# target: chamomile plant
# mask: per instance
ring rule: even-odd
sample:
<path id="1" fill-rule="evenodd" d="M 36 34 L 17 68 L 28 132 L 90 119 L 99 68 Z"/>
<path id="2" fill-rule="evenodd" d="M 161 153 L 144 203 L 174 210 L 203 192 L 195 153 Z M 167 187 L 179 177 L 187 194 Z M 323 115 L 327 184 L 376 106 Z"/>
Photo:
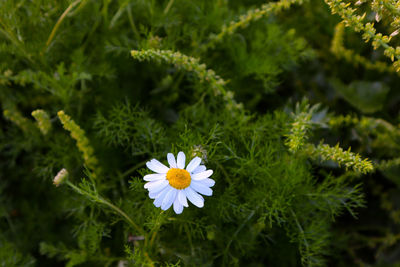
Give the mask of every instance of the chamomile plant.
<path id="1" fill-rule="evenodd" d="M 177 154 L 177 159 L 172 153 L 168 153 L 167 157 L 169 168 L 154 158 L 145 164 L 155 174 L 148 174 L 143 177 L 143 179 L 148 182 L 143 186 L 149 191 L 149 197 L 154 200 L 154 205 L 157 207 L 161 207 L 162 210 L 168 210 L 173 204 L 173 208 L 176 214 L 182 213 L 184 207 L 188 207 L 188 200 L 196 206 L 200 208 L 204 207 L 204 198 L 200 195 L 211 196 L 213 192 L 210 187 L 214 186 L 215 182 L 214 180 L 209 178 L 213 173 L 212 169 L 207 170 L 205 166 L 201 164 L 202 159 L 198 157 L 194 157 L 185 168 L 186 156 L 182 151 Z"/>

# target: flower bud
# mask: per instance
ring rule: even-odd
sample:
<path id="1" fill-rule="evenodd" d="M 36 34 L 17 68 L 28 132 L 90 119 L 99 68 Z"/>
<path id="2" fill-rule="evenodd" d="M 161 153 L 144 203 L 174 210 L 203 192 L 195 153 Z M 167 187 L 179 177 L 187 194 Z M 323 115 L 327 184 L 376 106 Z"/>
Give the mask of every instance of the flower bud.
<path id="1" fill-rule="evenodd" d="M 67 179 L 68 175 L 68 171 L 64 168 L 60 170 L 54 178 L 53 180 L 53 184 L 57 186 L 57 187 L 61 184 Z"/>

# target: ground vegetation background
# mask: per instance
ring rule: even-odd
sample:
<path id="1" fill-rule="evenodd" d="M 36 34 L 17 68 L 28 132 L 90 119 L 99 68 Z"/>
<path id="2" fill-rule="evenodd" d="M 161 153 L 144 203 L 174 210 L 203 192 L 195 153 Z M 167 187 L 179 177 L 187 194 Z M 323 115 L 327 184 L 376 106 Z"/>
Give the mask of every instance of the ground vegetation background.
<path id="1" fill-rule="evenodd" d="M 0 266 L 395 266 L 400 263 L 400 38 L 400 5 L 398 1 L 287 0 L 273 1 L 249 0 L 100 0 L 16 0 L 1 0 L 0 5 L 0 195 Z M 166 164 L 166 153 L 183 151 L 189 157 L 199 156 L 207 167 L 214 171 L 213 196 L 206 197 L 204 209 L 191 205 L 178 215 L 171 209 L 164 212 L 154 206 L 144 187 L 143 176 L 150 172 L 144 164 L 153 157 Z"/>

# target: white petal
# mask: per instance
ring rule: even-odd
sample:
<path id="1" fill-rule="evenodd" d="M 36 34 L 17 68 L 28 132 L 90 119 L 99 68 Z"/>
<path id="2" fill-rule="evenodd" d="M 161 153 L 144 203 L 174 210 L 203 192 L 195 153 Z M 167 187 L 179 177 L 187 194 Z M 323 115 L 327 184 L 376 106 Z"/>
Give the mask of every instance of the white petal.
<path id="1" fill-rule="evenodd" d="M 159 192 L 149 191 L 149 195 L 148 193 L 150 199 L 156 199 L 158 196 L 159 195 L 164 191 Z"/>
<path id="2" fill-rule="evenodd" d="M 161 208 L 162 210 L 166 210 L 169 209 L 174 202 L 176 198 L 177 191 L 176 189 L 171 187 L 172 190 L 169 190 L 169 191 L 165 196 L 162 202 Z"/>
<path id="3" fill-rule="evenodd" d="M 206 170 L 208 171 L 204 171 L 199 173 L 192 174 L 191 177 L 194 180 L 200 180 L 205 179 L 209 177 L 213 174 L 213 171 L 211 170 Z"/>
<path id="4" fill-rule="evenodd" d="M 213 179 L 208 178 L 204 179 L 197 182 L 200 182 L 204 185 L 210 187 L 211 187 L 215 185 L 215 181 Z"/>
<path id="5" fill-rule="evenodd" d="M 200 165 L 195 169 L 194 169 L 192 173 L 199 173 L 205 171 L 206 171 L 206 167 L 204 165 Z"/>
<path id="6" fill-rule="evenodd" d="M 184 169 L 185 167 L 185 155 L 182 151 L 178 153 L 177 158 L 177 167 L 181 169 Z"/>
<path id="7" fill-rule="evenodd" d="M 168 180 L 159 180 L 155 181 L 149 182 L 144 185 L 144 188 L 148 189 L 150 191 L 159 192 L 163 188 L 169 184 Z"/>
<path id="8" fill-rule="evenodd" d="M 178 193 L 177 197 L 182 205 L 186 207 L 188 207 L 188 204 L 185 192 L 183 191 L 185 190 L 179 190 Z"/>
<path id="9" fill-rule="evenodd" d="M 156 159 L 152 159 L 152 160 L 146 163 L 146 166 L 151 170 L 157 173 L 163 174 L 168 172 L 169 168 L 167 167 L 163 164 L 157 160 Z"/>
<path id="10" fill-rule="evenodd" d="M 178 199 L 179 198 L 176 198 L 173 204 L 173 208 L 176 214 L 181 214 L 183 210 L 183 206 Z"/>
<path id="11" fill-rule="evenodd" d="M 172 153 L 168 153 L 167 155 L 167 159 L 170 166 L 170 168 L 177 168 L 177 164 L 176 163 L 175 157 Z"/>
<path id="12" fill-rule="evenodd" d="M 202 197 L 192 189 L 190 188 L 192 187 L 188 187 L 184 189 L 185 193 L 187 197 L 190 201 L 191 202 L 196 206 L 200 208 L 202 208 L 204 205 L 204 201 L 203 197 Z"/>
<path id="13" fill-rule="evenodd" d="M 150 181 L 148 182 L 155 181 L 163 179 L 166 179 L 166 175 L 164 174 L 150 174 L 146 175 L 142 178 L 146 181 Z"/>
<path id="14" fill-rule="evenodd" d="M 173 188 L 171 187 L 166 187 L 156 198 L 153 203 L 156 207 L 160 207 L 164 199 L 166 194 Z"/>
<path id="15" fill-rule="evenodd" d="M 186 169 L 188 172 L 192 172 L 194 170 L 199 166 L 201 162 L 201 158 L 197 157 L 196 157 L 194 158 L 193 158 L 187 166 Z"/>
<path id="16" fill-rule="evenodd" d="M 163 192 L 169 189 L 168 185 L 167 187 L 166 187 L 161 190 L 157 192 L 158 191 L 149 191 L 149 198 L 154 199 L 158 198 Z"/>
<path id="17" fill-rule="evenodd" d="M 208 187 L 201 183 L 201 180 L 200 182 L 196 181 L 192 181 L 190 187 L 199 193 L 207 196 L 211 196 L 213 191 Z"/>

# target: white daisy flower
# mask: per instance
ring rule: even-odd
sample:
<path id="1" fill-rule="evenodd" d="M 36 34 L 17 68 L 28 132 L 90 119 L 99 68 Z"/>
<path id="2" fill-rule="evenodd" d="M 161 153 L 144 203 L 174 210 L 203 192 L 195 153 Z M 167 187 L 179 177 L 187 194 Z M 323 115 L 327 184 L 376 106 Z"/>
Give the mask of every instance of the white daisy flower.
<path id="1" fill-rule="evenodd" d="M 197 157 L 193 158 L 185 168 L 185 162 L 186 158 L 184 152 L 179 152 L 177 156 L 177 160 L 175 160 L 175 156 L 171 153 L 167 153 L 167 159 L 170 166 L 169 168 L 154 158 L 146 163 L 147 168 L 157 173 L 145 175 L 143 179 L 148 182 L 143 187 L 149 190 L 149 197 L 154 200 L 154 205 L 157 207 L 161 207 L 162 210 L 167 210 L 173 205 L 174 212 L 178 214 L 182 213 L 184 207 L 188 207 L 187 199 L 196 206 L 200 208 L 204 207 L 204 199 L 200 194 L 211 196 L 213 192 L 211 188 L 215 183 L 215 180 L 208 178 L 213 174 L 213 170 L 206 170 L 205 166 L 201 164 L 201 158 Z"/>

